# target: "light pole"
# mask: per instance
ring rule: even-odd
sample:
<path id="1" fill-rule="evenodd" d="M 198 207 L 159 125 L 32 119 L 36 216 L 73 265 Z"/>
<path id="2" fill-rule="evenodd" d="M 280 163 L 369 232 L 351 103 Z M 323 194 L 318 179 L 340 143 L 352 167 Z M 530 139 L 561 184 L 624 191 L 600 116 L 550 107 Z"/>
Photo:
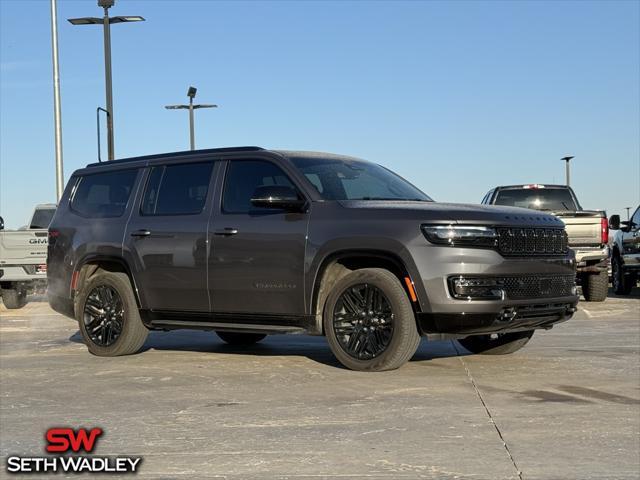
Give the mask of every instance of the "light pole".
<path id="1" fill-rule="evenodd" d="M 570 160 L 574 158 L 574 156 L 565 156 L 560 160 L 565 161 L 566 167 L 565 166 L 566 174 L 566 185 L 570 187 Z"/>
<path id="2" fill-rule="evenodd" d="M 52 55 L 53 75 L 54 101 L 54 130 L 55 152 L 56 191 L 56 198 L 58 202 L 62 195 L 64 187 L 63 182 L 63 162 L 62 139 L 61 114 L 60 80 L 59 69 L 58 41 L 57 28 L 57 7 L 56 0 L 50 0 L 51 16 Z"/>
<path id="3" fill-rule="evenodd" d="M 194 110 L 204 108 L 217 108 L 218 106 L 214 104 L 194 104 L 192 100 L 196 97 L 197 88 L 190 86 L 188 90 L 187 95 L 189 98 L 189 104 L 173 105 L 166 105 L 165 108 L 168 109 L 189 109 L 190 140 L 190 149 L 195 151 L 195 138 L 194 115 Z"/>
<path id="4" fill-rule="evenodd" d="M 627 213 L 627 221 L 631 220 L 630 219 L 630 208 L 632 207 L 623 207 L 626 209 Z"/>
<path id="5" fill-rule="evenodd" d="M 109 17 L 108 9 L 114 5 L 115 0 L 98 0 L 98 6 L 104 9 L 104 15 L 102 18 L 94 17 L 88 17 L 68 19 L 68 21 L 74 25 L 103 25 L 104 39 L 105 81 L 106 97 L 107 123 L 107 135 L 108 159 L 112 161 L 115 157 L 114 146 L 113 119 L 113 103 L 112 80 L 111 49 L 110 24 L 142 21 L 146 20 L 140 16 L 123 16 Z"/>

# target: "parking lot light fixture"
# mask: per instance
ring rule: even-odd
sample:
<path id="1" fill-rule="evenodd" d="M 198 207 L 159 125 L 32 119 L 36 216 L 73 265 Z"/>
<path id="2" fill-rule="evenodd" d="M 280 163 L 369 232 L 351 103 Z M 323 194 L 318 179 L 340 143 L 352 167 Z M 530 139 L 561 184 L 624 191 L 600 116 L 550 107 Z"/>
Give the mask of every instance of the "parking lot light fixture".
<path id="1" fill-rule="evenodd" d="M 194 104 L 193 101 L 196 95 L 197 91 L 197 87 L 190 86 L 188 90 L 187 95 L 189 98 L 189 104 L 171 105 L 166 105 L 165 108 L 170 110 L 177 109 L 189 109 L 190 142 L 190 149 L 195 151 L 195 138 L 194 115 L 194 110 L 204 108 L 217 108 L 219 105 L 211 104 Z"/>
<path id="2" fill-rule="evenodd" d="M 96 17 L 86 17 L 67 19 L 72 25 L 103 25 L 104 39 L 105 78 L 107 121 L 107 135 L 108 159 L 112 161 L 115 157 L 114 147 L 113 116 L 112 66 L 111 63 L 111 48 L 110 25 L 117 23 L 123 23 L 144 21 L 145 19 L 140 16 L 121 16 L 109 17 L 108 11 L 114 4 L 116 0 L 98 0 L 98 6 L 104 9 L 104 15 L 102 18 Z"/>
<path id="3" fill-rule="evenodd" d="M 573 156 L 566 156 L 560 159 L 565 162 L 566 182 L 566 186 L 570 186 L 570 160 L 576 157 Z"/>

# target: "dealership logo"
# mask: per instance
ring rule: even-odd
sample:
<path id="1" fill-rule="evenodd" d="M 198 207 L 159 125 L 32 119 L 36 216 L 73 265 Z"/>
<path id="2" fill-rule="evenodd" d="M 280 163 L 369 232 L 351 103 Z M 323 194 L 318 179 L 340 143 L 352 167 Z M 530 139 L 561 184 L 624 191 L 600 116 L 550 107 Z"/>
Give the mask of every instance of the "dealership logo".
<path id="1" fill-rule="evenodd" d="M 100 438 L 104 433 L 103 429 L 97 427 L 92 429 L 80 428 L 76 430 L 66 427 L 50 428 L 45 435 L 46 444 L 45 449 L 46 453 L 58 455 L 40 456 L 8 456 L 6 468 L 7 472 L 16 474 L 25 473 L 112 473 L 123 474 L 136 472 L 142 461 L 142 457 L 75 455 L 81 452 L 92 453 L 95 449 Z"/>

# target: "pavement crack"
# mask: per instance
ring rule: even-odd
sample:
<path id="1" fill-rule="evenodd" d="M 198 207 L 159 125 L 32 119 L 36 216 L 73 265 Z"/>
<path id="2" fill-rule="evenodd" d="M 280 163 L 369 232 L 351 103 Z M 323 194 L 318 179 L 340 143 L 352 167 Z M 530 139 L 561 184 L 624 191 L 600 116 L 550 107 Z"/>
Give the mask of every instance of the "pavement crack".
<path id="1" fill-rule="evenodd" d="M 452 341 L 453 346 L 457 353 L 458 357 L 464 368 L 467 376 L 474 389 L 476 394 L 480 401 L 491 423 L 495 429 L 515 470 L 519 480 L 524 480 L 523 473 L 519 468 L 502 433 L 484 399 L 463 357 L 462 357 L 458 348 L 454 341 Z"/>

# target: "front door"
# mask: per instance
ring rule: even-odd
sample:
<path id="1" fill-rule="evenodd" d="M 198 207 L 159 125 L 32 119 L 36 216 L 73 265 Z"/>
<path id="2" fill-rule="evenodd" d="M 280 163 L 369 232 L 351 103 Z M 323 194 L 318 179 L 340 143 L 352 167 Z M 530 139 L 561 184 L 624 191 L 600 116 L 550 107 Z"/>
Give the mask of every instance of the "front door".
<path id="1" fill-rule="evenodd" d="M 301 315 L 305 313 L 304 294 L 304 262 L 307 226 L 309 218 L 308 213 L 289 213 L 282 210 L 252 207 L 250 199 L 257 187 L 271 185 L 288 186 L 300 191 L 281 168 L 270 160 L 256 159 L 227 161 L 222 189 L 208 229 L 212 243 L 209 274 L 209 287 L 214 312 L 277 315 Z"/>
<path id="2" fill-rule="evenodd" d="M 135 279 L 146 309 L 159 311 L 176 311 L 209 312 L 210 308 L 207 286 L 207 259 L 208 255 L 207 224 L 211 211 L 214 161 L 153 166 L 150 170 L 140 204 L 129 221 L 124 241 L 125 253 L 133 258 Z"/>

